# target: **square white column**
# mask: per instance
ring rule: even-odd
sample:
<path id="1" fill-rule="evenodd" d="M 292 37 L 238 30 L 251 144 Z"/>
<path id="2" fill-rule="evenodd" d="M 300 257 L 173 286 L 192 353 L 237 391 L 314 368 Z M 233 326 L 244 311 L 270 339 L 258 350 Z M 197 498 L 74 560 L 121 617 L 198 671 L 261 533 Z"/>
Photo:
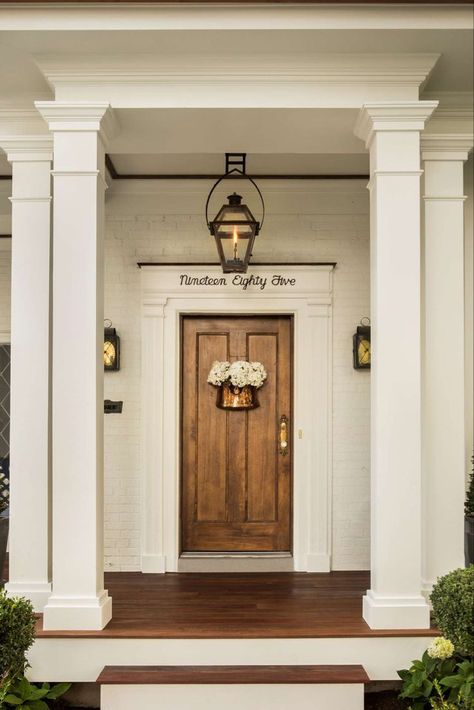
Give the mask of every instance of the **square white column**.
<path id="1" fill-rule="evenodd" d="M 11 301 L 11 348 L 10 511 L 9 550 L 9 583 L 5 586 L 9 594 L 27 597 L 33 604 L 36 611 L 42 611 L 51 591 L 50 538 L 50 516 L 49 505 L 50 483 L 50 298 L 51 182 L 52 140 L 48 135 L 0 138 L 0 144 L 12 165 L 12 270 Z"/>
<path id="2" fill-rule="evenodd" d="M 422 156 L 424 171 L 424 193 L 423 306 L 424 324 L 423 367 L 423 483 L 425 508 L 423 584 L 425 591 L 429 594 L 436 579 L 453 569 L 464 566 L 465 435 L 464 328 L 464 164 L 472 147 L 472 135 L 427 134 L 422 137 Z"/>
<path id="3" fill-rule="evenodd" d="M 371 587 L 363 601 L 363 616 L 371 628 L 429 628 L 429 607 L 421 593 L 422 533 L 421 448 L 420 232 L 420 133 L 438 102 L 409 102 L 400 104 L 383 103 L 365 105 L 360 114 L 355 133 L 365 141 L 370 153 L 371 293 L 372 350 L 371 391 Z"/>
<path id="4" fill-rule="evenodd" d="M 105 180 L 104 175 L 105 142 L 113 127 L 113 117 L 108 104 L 37 102 L 37 107 L 54 135 L 53 284 L 53 354 L 52 387 L 53 421 L 52 425 L 53 483 L 53 592 L 44 611 L 44 629 L 102 629 L 111 618 L 111 599 L 104 588 L 103 562 L 103 245 Z"/>

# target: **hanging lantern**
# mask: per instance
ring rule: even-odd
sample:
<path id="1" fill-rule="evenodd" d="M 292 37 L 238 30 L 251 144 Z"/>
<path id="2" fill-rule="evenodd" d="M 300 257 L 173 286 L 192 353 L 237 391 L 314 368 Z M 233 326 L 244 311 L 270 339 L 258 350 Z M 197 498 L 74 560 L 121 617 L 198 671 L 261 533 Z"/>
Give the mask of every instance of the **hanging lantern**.
<path id="1" fill-rule="evenodd" d="M 104 352 L 103 350 L 104 368 L 105 371 L 118 371 L 120 368 L 120 338 L 117 333 L 115 328 L 112 327 L 112 323 L 109 319 L 105 319 L 106 326 L 104 328 Z"/>
<path id="2" fill-rule="evenodd" d="M 211 234 L 215 239 L 221 265 L 224 273 L 238 272 L 243 273 L 247 272 L 255 238 L 258 234 L 263 224 L 265 209 L 263 198 L 258 186 L 245 172 L 245 154 L 226 154 L 226 173 L 215 183 L 208 196 L 206 204 L 206 221 Z M 222 180 L 236 175 L 246 179 L 255 187 L 261 200 L 263 212 L 262 221 L 258 222 L 247 205 L 242 203 L 242 196 L 235 192 L 227 197 L 229 203 L 222 206 L 214 219 L 209 222 L 208 215 L 208 209 L 211 196 Z M 241 167 L 231 168 L 233 164 Z"/>

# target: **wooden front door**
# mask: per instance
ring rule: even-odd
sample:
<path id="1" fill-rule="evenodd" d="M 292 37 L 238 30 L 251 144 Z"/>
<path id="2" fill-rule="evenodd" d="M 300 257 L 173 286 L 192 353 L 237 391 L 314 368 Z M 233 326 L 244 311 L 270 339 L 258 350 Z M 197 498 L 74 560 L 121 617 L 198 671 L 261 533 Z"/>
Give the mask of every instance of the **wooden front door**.
<path id="1" fill-rule="evenodd" d="M 291 317 L 183 317 L 182 322 L 182 484 L 181 507 L 181 551 L 271 552 L 291 550 L 291 489 L 292 483 L 291 418 L 292 322 Z M 259 408 L 248 411 L 225 411 L 216 407 L 216 388 L 207 383 L 207 376 L 214 360 L 229 361 L 240 360 L 261 361 L 268 374 L 266 382 L 258 391 Z M 283 415 L 288 418 L 288 453 L 283 456 L 279 443 L 280 419 Z"/>

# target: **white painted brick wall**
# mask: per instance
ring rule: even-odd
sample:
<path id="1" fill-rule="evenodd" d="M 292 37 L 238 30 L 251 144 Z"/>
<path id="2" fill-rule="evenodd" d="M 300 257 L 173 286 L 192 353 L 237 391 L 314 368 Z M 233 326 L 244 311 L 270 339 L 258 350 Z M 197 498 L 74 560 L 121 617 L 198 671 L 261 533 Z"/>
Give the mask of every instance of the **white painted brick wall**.
<path id="1" fill-rule="evenodd" d="M 343 183 L 312 183 L 263 186 L 269 215 L 265 228 L 256 243 L 254 260 L 309 261 L 338 261 L 334 282 L 334 379 L 333 568 L 338 569 L 365 569 L 369 563 L 369 373 L 353 371 L 351 356 L 351 337 L 359 318 L 369 312 L 368 196 L 364 184 Z M 105 315 L 113 320 L 122 337 L 122 368 L 120 372 L 105 374 L 106 397 L 124 400 L 124 414 L 107 416 L 105 450 L 106 482 L 105 548 L 107 569 L 132 570 L 139 568 L 140 525 L 139 505 L 140 457 L 139 438 L 140 418 L 139 274 L 136 261 L 215 260 L 215 248 L 205 229 L 202 210 L 208 187 L 205 183 L 115 183 L 107 197 Z M 472 258 L 466 261 L 466 345 L 467 399 L 466 418 L 467 440 L 466 456 L 469 460 L 472 443 Z M 0 239 L 0 331 L 10 331 L 11 241 Z M 4 181 L 0 185 L 0 233 L 10 233 L 10 184 Z M 472 245 L 472 177 L 469 171 L 466 190 L 470 197 L 466 209 L 466 243 Z"/>
<path id="2" fill-rule="evenodd" d="M 352 182 L 264 186 L 268 217 L 254 250 L 254 261 L 338 261 L 334 282 L 334 461 L 333 490 L 333 569 L 367 569 L 369 565 L 369 432 L 370 426 L 369 373 L 352 369 L 352 335 L 361 317 L 369 314 L 369 244 L 368 197 L 365 184 Z M 107 201 L 105 315 L 112 320 L 120 334 L 122 346 L 122 369 L 105 375 L 105 397 L 125 400 L 123 415 L 108 415 L 105 420 L 106 484 L 105 542 L 106 568 L 114 570 L 139 570 L 140 516 L 138 507 L 140 459 L 139 443 L 140 427 L 139 273 L 136 261 L 216 261 L 215 246 L 205 227 L 202 211 L 208 187 L 204 184 L 135 183 L 115 184 Z"/>
<path id="3" fill-rule="evenodd" d="M 268 216 L 263 230 L 256 242 L 253 261 L 338 261 L 334 279 L 334 412 L 333 539 L 333 569 L 368 569 L 369 562 L 369 373 L 352 369 L 352 334 L 361 317 L 369 314 L 369 246 L 368 197 L 364 183 L 345 182 L 263 184 Z M 124 400 L 123 414 L 105 416 L 105 565 L 108 570 L 138 570 L 140 549 L 140 341 L 138 261 L 216 261 L 215 245 L 206 231 L 202 211 L 209 186 L 205 183 L 132 182 L 114 183 L 107 197 L 105 280 L 105 316 L 111 319 L 120 334 L 122 347 L 121 371 L 105 374 L 105 397 Z M 0 330 L 10 328 L 10 242 L 0 250 Z"/>

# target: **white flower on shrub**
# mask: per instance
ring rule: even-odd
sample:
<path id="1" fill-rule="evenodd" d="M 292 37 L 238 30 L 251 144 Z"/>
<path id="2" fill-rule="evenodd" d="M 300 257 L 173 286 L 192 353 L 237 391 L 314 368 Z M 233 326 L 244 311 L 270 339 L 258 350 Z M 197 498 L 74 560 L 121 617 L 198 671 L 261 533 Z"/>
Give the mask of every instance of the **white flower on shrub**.
<path id="1" fill-rule="evenodd" d="M 454 651 L 454 646 L 450 640 L 443 637 L 436 637 L 432 642 L 428 648 L 427 652 L 430 657 L 435 659 L 439 659 L 443 660 L 449 658 L 453 655 Z"/>
<path id="2" fill-rule="evenodd" d="M 259 362 L 238 361 L 231 363 L 227 362 L 215 361 L 212 365 L 207 381 L 214 386 L 219 386 L 228 380 L 235 387 L 241 388 L 248 385 L 259 388 L 263 385 L 267 377 L 267 374 L 263 365 Z"/>

